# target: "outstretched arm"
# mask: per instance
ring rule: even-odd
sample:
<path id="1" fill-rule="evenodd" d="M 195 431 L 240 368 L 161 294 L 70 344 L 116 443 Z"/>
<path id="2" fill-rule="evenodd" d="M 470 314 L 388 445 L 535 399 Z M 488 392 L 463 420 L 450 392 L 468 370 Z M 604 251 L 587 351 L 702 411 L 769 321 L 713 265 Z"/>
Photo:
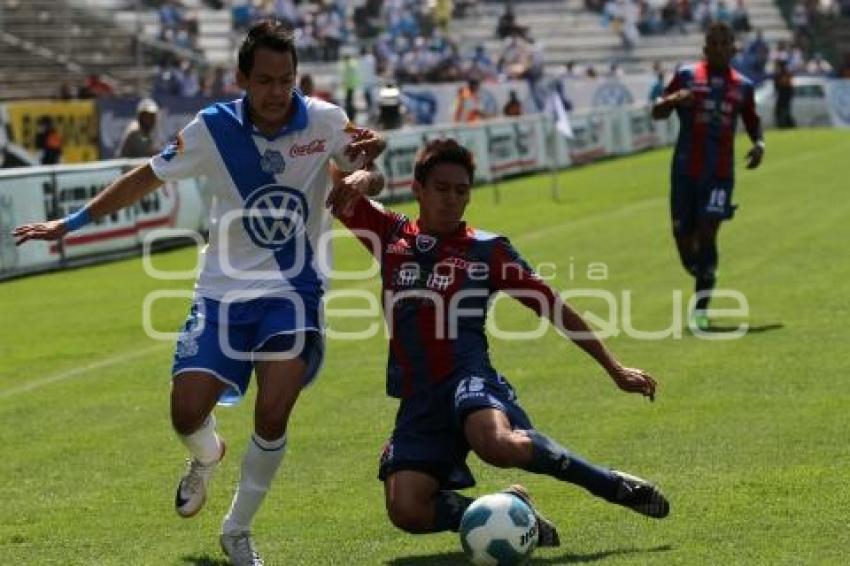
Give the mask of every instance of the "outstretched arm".
<path id="1" fill-rule="evenodd" d="M 17 246 L 29 240 L 57 240 L 69 232 L 73 231 L 102 216 L 113 213 L 140 200 L 143 196 L 153 191 L 161 185 L 162 181 L 157 178 L 149 164 L 145 164 L 134 169 L 120 177 L 97 195 L 82 209 L 62 219 L 26 224 L 17 227 L 13 232 Z"/>
<path id="2" fill-rule="evenodd" d="M 656 385 L 655 380 L 640 369 L 625 367 L 618 362 L 604 344 L 595 334 L 575 309 L 557 297 L 555 307 L 552 311 L 550 319 L 557 328 L 583 350 L 596 360 L 606 371 L 620 389 L 626 392 L 639 393 L 654 401 Z"/>
<path id="3" fill-rule="evenodd" d="M 376 167 L 372 166 L 369 170 L 358 170 L 352 173 L 346 173 L 336 170 L 332 170 L 333 188 L 326 199 L 326 206 L 331 209 L 332 214 L 353 232 L 370 251 L 374 255 L 380 259 L 380 251 L 389 234 L 405 219 L 402 215 L 386 210 L 378 203 L 366 197 L 379 193 L 384 185 L 384 177 Z"/>
<path id="4" fill-rule="evenodd" d="M 552 288 L 539 278 L 531 268 L 519 255 L 507 240 L 503 239 L 495 248 L 491 261 L 491 271 L 495 288 L 504 291 L 518 300 L 541 316 L 547 317 L 559 331 L 592 357 L 602 366 L 620 389 L 627 392 L 639 393 L 654 400 L 656 381 L 640 369 L 625 367 L 615 358 L 575 309 L 565 302 Z"/>

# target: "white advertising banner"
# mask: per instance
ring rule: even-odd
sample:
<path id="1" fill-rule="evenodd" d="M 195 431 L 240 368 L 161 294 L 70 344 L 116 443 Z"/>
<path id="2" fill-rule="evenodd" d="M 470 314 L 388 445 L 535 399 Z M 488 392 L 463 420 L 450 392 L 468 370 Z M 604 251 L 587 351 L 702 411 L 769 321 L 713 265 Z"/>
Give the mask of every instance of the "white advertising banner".
<path id="1" fill-rule="evenodd" d="M 615 153 L 613 134 L 613 112 L 596 111 L 594 112 L 577 112 L 571 116 L 571 124 L 573 131 L 573 137 L 567 140 L 570 162 L 577 164 L 587 163 Z"/>
<path id="2" fill-rule="evenodd" d="M 435 139 L 446 138 L 453 138 L 472 151 L 476 162 L 475 182 L 486 182 L 492 180 L 492 175 L 489 157 L 488 138 L 484 126 L 473 125 L 456 127 L 427 127 L 411 128 L 400 131 L 386 132 L 387 148 L 379 159 L 379 165 L 384 173 L 387 187 L 384 193 L 389 199 L 396 199 L 410 194 L 416 155 L 425 142 Z"/>
<path id="3" fill-rule="evenodd" d="M 387 142 L 387 148 L 379 159 L 379 165 L 385 176 L 386 187 L 383 193 L 391 199 L 397 198 L 410 193 L 410 189 L 413 178 L 414 166 L 416 155 L 420 147 L 425 140 L 425 132 L 417 128 L 416 130 L 388 132 L 386 136 Z"/>
<path id="4" fill-rule="evenodd" d="M 49 205 L 49 195 L 48 191 L 51 186 L 51 176 L 44 174 L 3 176 L 0 180 L 0 275 L 31 268 L 42 265 L 59 264 L 59 255 L 50 253 L 48 243 L 39 241 L 29 242 L 25 246 L 17 247 L 11 232 L 18 225 L 29 222 L 44 220 L 47 216 Z"/>
<path id="5" fill-rule="evenodd" d="M 836 127 L 850 127 L 850 79 L 836 79 L 827 82 L 827 100 L 833 124 Z"/>
<path id="6" fill-rule="evenodd" d="M 32 168 L 28 174 L 23 168 L 0 174 L 0 276 L 59 265 L 67 260 L 129 250 L 139 247 L 146 233 L 157 228 L 180 228 L 194 230 L 203 229 L 207 210 L 202 198 L 198 180 L 188 179 L 173 183 L 167 183 L 134 205 L 100 219 L 67 236 L 60 242 L 28 242 L 26 246 L 15 248 L 13 239 L 8 235 L 14 227 L 22 223 L 61 218 L 78 210 L 129 167 L 134 162 L 115 161 L 93 165 L 44 167 Z"/>
<path id="7" fill-rule="evenodd" d="M 494 123 L 484 126 L 488 143 L 488 153 L 490 169 L 492 178 L 500 178 L 515 174 L 539 170 L 545 168 L 548 162 L 541 115 L 536 115 L 522 119 L 506 120 L 500 123 Z"/>
<path id="8" fill-rule="evenodd" d="M 574 110 L 615 107 L 629 107 L 648 103 L 650 90 L 655 79 L 651 73 L 610 77 L 588 78 L 581 77 L 557 79 L 562 83 L 564 93 L 571 103 Z M 413 122 L 418 125 L 439 125 L 452 123 L 455 102 L 459 90 L 465 83 L 453 83 L 404 85 L 401 90 L 403 103 Z M 511 91 L 516 91 L 525 115 L 539 111 L 526 81 L 507 81 L 503 82 L 483 82 L 480 87 L 479 94 L 483 111 L 493 116 L 501 116 Z M 537 86 L 543 97 L 548 95 L 553 85 L 545 82 Z M 377 91 L 373 96 L 377 99 Z"/>
<path id="9" fill-rule="evenodd" d="M 620 119 L 623 126 L 624 139 L 625 143 L 620 153 L 625 154 L 641 151 L 659 146 L 662 142 L 660 130 L 664 127 L 663 123 L 655 123 L 652 119 L 649 107 L 644 106 L 626 109 L 621 112 Z"/>
<path id="10" fill-rule="evenodd" d="M 644 74 L 632 74 L 614 77 L 583 78 L 585 77 L 565 78 L 561 79 L 565 94 L 572 104 L 574 110 L 580 110 L 604 107 L 628 107 L 648 104 L 650 91 L 655 79 L 651 73 Z"/>

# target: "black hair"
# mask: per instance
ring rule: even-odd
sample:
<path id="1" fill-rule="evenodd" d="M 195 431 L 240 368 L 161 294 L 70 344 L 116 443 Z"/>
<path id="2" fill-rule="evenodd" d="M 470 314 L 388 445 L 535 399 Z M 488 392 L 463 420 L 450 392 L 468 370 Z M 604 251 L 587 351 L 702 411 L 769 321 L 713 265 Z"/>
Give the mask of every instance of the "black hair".
<path id="1" fill-rule="evenodd" d="M 259 48 L 264 48 L 283 53 L 291 53 L 294 69 L 297 69 L 298 61 L 294 38 L 294 31 L 290 25 L 280 21 L 271 19 L 265 19 L 259 21 L 250 28 L 238 51 L 238 69 L 244 76 L 249 76 L 253 68 L 255 51 Z"/>
<path id="2" fill-rule="evenodd" d="M 443 163 L 450 163 L 462 166 L 468 172 L 470 184 L 473 180 L 475 168 L 474 156 L 467 148 L 459 144 L 453 138 L 447 138 L 429 141 L 418 153 L 414 167 L 414 180 L 424 185 L 430 173 L 436 165 Z"/>
<path id="3" fill-rule="evenodd" d="M 728 23 L 723 21 L 716 21 L 710 24 L 705 34 L 705 41 L 708 42 L 708 38 L 717 34 L 721 34 L 730 39 L 730 41 L 734 43 L 735 37 L 734 31 Z"/>

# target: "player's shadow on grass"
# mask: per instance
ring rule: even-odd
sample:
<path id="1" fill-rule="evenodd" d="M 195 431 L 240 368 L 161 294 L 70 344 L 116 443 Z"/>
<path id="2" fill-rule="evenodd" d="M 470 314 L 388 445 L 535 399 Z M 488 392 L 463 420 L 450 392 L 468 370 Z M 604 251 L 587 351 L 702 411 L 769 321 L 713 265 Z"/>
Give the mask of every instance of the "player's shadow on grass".
<path id="1" fill-rule="evenodd" d="M 783 329 L 785 325 L 782 323 L 766 323 L 768 324 L 754 325 L 749 325 L 744 335 L 756 334 Z M 710 333 L 728 333 L 740 331 L 740 324 L 727 324 L 711 323 L 705 332 Z"/>
<path id="2" fill-rule="evenodd" d="M 533 556 L 528 563 L 531 566 L 556 565 L 566 564 L 589 563 L 604 560 L 611 557 L 642 553 L 644 554 L 672 551 L 672 545 L 663 545 L 658 547 L 646 548 L 626 548 L 602 551 L 586 554 L 578 554 L 567 552 L 559 556 L 551 557 Z M 462 552 L 454 552 L 431 555 L 400 557 L 384 563 L 388 566 L 452 566 L 470 564 Z"/>
<path id="3" fill-rule="evenodd" d="M 210 557 L 209 555 L 192 555 L 190 556 L 183 556 L 182 561 L 193 566 L 230 566 L 230 562 L 223 559 Z"/>

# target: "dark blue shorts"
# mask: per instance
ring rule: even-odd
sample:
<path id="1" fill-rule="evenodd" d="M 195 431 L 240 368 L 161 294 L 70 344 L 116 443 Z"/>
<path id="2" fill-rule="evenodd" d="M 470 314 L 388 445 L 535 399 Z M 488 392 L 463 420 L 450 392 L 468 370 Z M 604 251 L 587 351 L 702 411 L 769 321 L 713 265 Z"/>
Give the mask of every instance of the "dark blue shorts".
<path id="1" fill-rule="evenodd" d="M 689 234 L 695 229 L 697 218 L 708 217 L 726 220 L 733 218 L 736 205 L 732 204 L 734 181 L 730 179 L 699 179 L 674 172 L 672 176 L 671 200 L 670 200 L 672 224 L 674 234 L 679 235 Z"/>
<path id="2" fill-rule="evenodd" d="M 401 401 L 396 418 L 395 428 L 382 453 L 378 478 L 383 481 L 394 472 L 402 470 L 413 470 L 423 472 L 437 479 L 442 489 L 460 489 L 475 486 L 475 480 L 466 462 L 470 449 L 463 432 L 463 424 L 466 416 L 479 409 L 495 408 L 507 414 L 513 428 L 527 430 L 533 428 L 531 420 L 518 403 L 515 391 L 505 378 L 493 370 L 472 375 L 467 373 L 457 376 Z"/>
<path id="3" fill-rule="evenodd" d="M 282 359 L 281 353 L 289 358 L 298 357 L 306 362 L 305 385 L 314 379 L 323 363 L 324 344 L 317 307 L 305 301 L 297 304 L 288 299 L 266 298 L 228 304 L 205 298 L 198 298 L 193 304 L 177 340 L 172 371 L 172 376 L 195 371 L 210 374 L 229 386 L 222 396 L 221 403 L 232 404 L 245 396 L 255 361 L 263 359 Z"/>

